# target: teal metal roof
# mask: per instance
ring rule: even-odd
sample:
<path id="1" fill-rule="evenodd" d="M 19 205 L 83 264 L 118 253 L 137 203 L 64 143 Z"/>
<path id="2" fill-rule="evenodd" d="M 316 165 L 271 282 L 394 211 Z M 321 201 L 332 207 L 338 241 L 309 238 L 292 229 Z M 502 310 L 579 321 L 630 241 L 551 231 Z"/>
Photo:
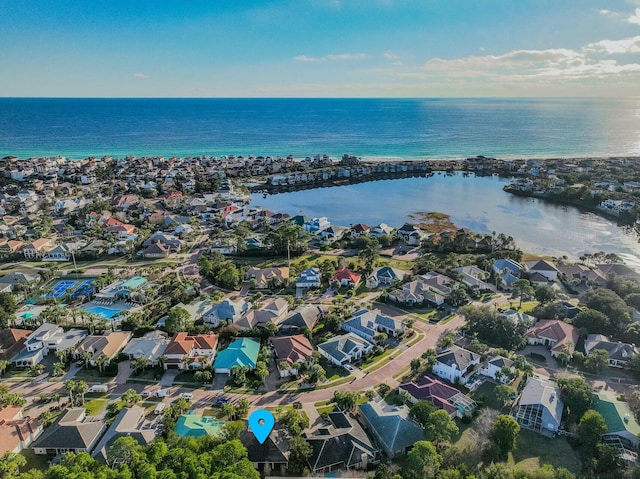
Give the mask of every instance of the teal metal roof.
<path id="1" fill-rule="evenodd" d="M 230 370 L 233 366 L 247 366 L 250 370 L 255 368 L 260 348 L 260 343 L 250 338 L 242 338 L 233 342 L 225 349 L 219 352 L 215 360 L 214 365 L 214 369 L 226 369 Z"/>

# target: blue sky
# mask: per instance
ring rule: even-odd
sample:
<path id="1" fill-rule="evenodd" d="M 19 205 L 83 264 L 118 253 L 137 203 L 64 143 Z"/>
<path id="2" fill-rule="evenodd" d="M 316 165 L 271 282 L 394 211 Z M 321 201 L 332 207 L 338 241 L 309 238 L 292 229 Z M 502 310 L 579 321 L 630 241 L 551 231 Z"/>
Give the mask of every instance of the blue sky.
<path id="1" fill-rule="evenodd" d="M 0 0 L 0 96 L 125 97 L 394 97 L 505 96 L 640 96 L 640 0 L 296 0 L 282 1 L 232 0 L 75 0 Z"/>

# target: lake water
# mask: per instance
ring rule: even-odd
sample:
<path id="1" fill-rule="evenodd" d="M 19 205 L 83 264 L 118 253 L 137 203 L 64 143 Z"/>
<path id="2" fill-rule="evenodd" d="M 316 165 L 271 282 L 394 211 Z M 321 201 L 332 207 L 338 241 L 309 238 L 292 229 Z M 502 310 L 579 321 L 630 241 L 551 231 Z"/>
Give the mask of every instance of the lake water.
<path id="1" fill-rule="evenodd" d="M 517 197 L 501 190 L 508 180 L 503 178 L 437 174 L 433 177 L 388 180 L 270 195 L 265 198 L 258 194 L 252 196 L 252 204 L 295 215 L 302 214 L 310 217 L 327 216 L 332 224 L 346 226 L 358 222 L 373 225 L 383 222 L 397 228 L 407 221 L 411 213 L 433 211 L 449 214 L 454 224 L 485 234 L 494 231 L 512 236 L 522 250 L 543 255 L 578 257 L 586 252 L 604 251 L 619 254 L 631 267 L 640 268 L 640 246 L 636 233 L 629 229 L 620 227 L 606 219 L 573 207 L 560 206 L 532 198 Z"/>

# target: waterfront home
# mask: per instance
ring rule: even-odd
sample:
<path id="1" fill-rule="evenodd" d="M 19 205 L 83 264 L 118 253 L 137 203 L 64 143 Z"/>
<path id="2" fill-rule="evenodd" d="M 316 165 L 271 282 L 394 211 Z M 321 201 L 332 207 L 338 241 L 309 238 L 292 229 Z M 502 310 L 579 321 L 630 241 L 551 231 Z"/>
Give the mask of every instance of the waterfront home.
<path id="1" fill-rule="evenodd" d="M 459 277 L 458 279 L 467 286 L 471 288 L 477 288 L 481 290 L 493 290 L 493 287 L 484 281 L 489 277 L 489 274 L 483 270 L 473 265 L 465 266 L 453 269 L 453 270 Z"/>
<path id="2" fill-rule="evenodd" d="M 578 329 L 571 325 L 562 321 L 554 320 L 540 320 L 531 328 L 527 332 L 525 336 L 529 344 L 536 345 L 545 345 L 550 351 L 552 356 L 555 357 L 561 352 L 565 352 L 570 356 L 572 355 L 580 337 L 580 333 Z"/>
<path id="3" fill-rule="evenodd" d="M 110 425 L 102 438 L 93 451 L 92 455 L 96 460 L 107 463 L 109 459 L 108 455 L 109 449 L 118 438 L 125 437 L 130 437 L 136 440 L 141 446 L 145 446 L 149 444 L 159 437 L 161 429 L 157 427 L 153 420 L 146 419 L 145 408 L 135 405 L 121 410 Z"/>
<path id="4" fill-rule="evenodd" d="M 331 225 L 327 217 L 320 217 L 318 218 L 314 218 L 306 222 L 302 225 L 305 230 L 311 233 L 315 233 L 319 231 L 323 230 L 331 226 Z"/>
<path id="5" fill-rule="evenodd" d="M 42 258 L 47 252 L 55 246 L 54 241 L 49 238 L 41 238 L 29 243 L 25 244 L 22 248 L 22 252 L 25 258 L 28 259 Z"/>
<path id="6" fill-rule="evenodd" d="M 421 230 L 416 226 L 412 224 L 406 223 L 401 227 L 397 231 L 397 237 L 408 245 L 413 246 L 419 246 L 422 240 L 428 238 L 429 235 Z"/>
<path id="7" fill-rule="evenodd" d="M 357 223 L 359 224 L 352 225 L 350 228 L 350 235 L 352 239 L 358 238 L 361 236 L 369 234 L 369 233 L 371 229 L 370 227 L 361 223 Z"/>
<path id="8" fill-rule="evenodd" d="M 479 370 L 479 373 L 503 384 L 510 383 L 517 375 L 517 373 L 513 363 L 510 359 L 499 356 L 490 357 L 486 362 L 484 362 Z"/>
<path id="9" fill-rule="evenodd" d="M 492 266 L 492 269 L 494 276 L 499 276 L 502 280 L 500 286 L 503 290 L 510 291 L 514 282 L 520 279 L 520 273 L 524 269 L 522 265 L 510 259 L 503 258 L 495 261 Z"/>
<path id="10" fill-rule="evenodd" d="M 111 331 L 101 335 L 89 335 L 76 347 L 72 354 L 75 360 L 81 359 L 85 353 L 92 354 L 88 362 L 91 366 L 96 366 L 102 362 L 105 366 L 109 365 L 111 360 L 114 359 L 130 340 L 132 336 L 132 332 L 123 332 Z"/>
<path id="11" fill-rule="evenodd" d="M 151 366 L 155 366 L 159 364 L 159 358 L 163 357 L 170 340 L 167 338 L 166 333 L 159 331 L 151 331 L 142 337 L 131 339 L 124 349 L 122 353 L 131 360 L 139 358 L 148 360 Z"/>
<path id="12" fill-rule="evenodd" d="M 63 412 L 52 425 L 47 428 L 44 432 L 32 445 L 35 454 L 40 455 L 57 455 L 69 452 L 76 452 L 74 453 L 86 452 L 91 453 L 106 429 L 106 424 L 101 420 L 87 420 L 85 408 L 70 408 Z"/>
<path id="13" fill-rule="evenodd" d="M 48 323 L 44 323 L 37 329 L 31 333 L 25 341 L 23 349 L 15 356 L 11 359 L 11 363 L 17 367 L 30 367 L 39 363 L 47 355 L 51 352 L 73 349 L 76 345 L 82 341 L 87 334 L 86 330 L 72 329 L 65 331 L 59 326 Z"/>
<path id="14" fill-rule="evenodd" d="M 417 382 L 411 381 L 400 384 L 398 390 L 408 393 L 410 402 L 415 403 L 419 401 L 428 401 L 439 409 L 445 410 L 448 414 L 454 418 L 459 417 L 466 413 L 472 413 L 477 407 L 476 403 L 457 389 L 438 380 L 429 375 L 426 375 Z"/>
<path id="15" fill-rule="evenodd" d="M 390 406 L 382 399 L 366 402 L 358 405 L 358 416 L 362 421 L 366 430 L 370 432 L 386 456 L 391 459 L 404 455 L 416 442 L 424 440 L 424 431 L 409 416 L 409 409 L 406 405 L 400 406 Z"/>
<path id="16" fill-rule="evenodd" d="M 329 283 L 338 287 L 345 287 L 356 288 L 360 281 L 362 276 L 360 273 L 353 272 L 353 271 L 347 268 L 340 268 L 330 277 Z"/>
<path id="17" fill-rule="evenodd" d="M 316 233 L 317 237 L 324 242 L 328 243 L 342 239 L 347 229 L 340 226 L 332 225 L 317 232 Z"/>
<path id="18" fill-rule="evenodd" d="M 23 450 L 27 448 L 39 437 L 43 430 L 43 425 L 38 419 L 29 417 L 23 417 L 22 407 L 12 405 L 8 405 L 0 408 L 0 456 L 9 452 L 18 454 Z"/>
<path id="19" fill-rule="evenodd" d="M 380 223 L 380 224 L 371 229 L 369 234 L 373 237 L 378 238 L 384 235 L 386 235 L 391 236 L 393 232 L 393 228 L 384 223 Z"/>
<path id="20" fill-rule="evenodd" d="M 402 333 L 405 329 L 404 323 L 387 316 L 381 314 L 379 310 L 373 311 L 364 309 L 354 313 L 351 318 L 342 323 L 342 327 L 345 331 L 353 333 L 370 342 L 375 342 L 377 337 L 380 333 L 384 333 L 389 336 L 394 337 Z"/>
<path id="21" fill-rule="evenodd" d="M 528 378 L 527 382 L 516 402 L 516 406 L 512 414 L 521 427 L 532 430 L 541 434 L 549 436 L 555 435 L 560 427 L 564 405 L 560 397 L 560 390 L 555 383 L 547 378 L 539 376 L 533 376 Z"/>
<path id="22" fill-rule="evenodd" d="M 321 355 L 337 366 L 343 366 L 359 359 L 373 349 L 374 345 L 368 341 L 360 337 L 353 333 L 349 333 L 342 335 L 333 337 L 327 341 L 318 345 L 318 350 Z"/>
<path id="23" fill-rule="evenodd" d="M 296 288 L 317 288 L 321 286 L 321 273 L 319 268 L 312 267 L 308 268 L 301 272 L 295 284 Z"/>
<path id="24" fill-rule="evenodd" d="M 387 286 L 403 280 L 409 273 L 406 271 L 388 266 L 384 266 L 375 269 L 366 279 L 366 284 L 367 288 L 372 289 L 382 285 Z"/>
<path id="25" fill-rule="evenodd" d="M 214 327 L 218 327 L 223 322 L 230 324 L 237 322 L 244 313 L 249 310 L 249 304 L 241 298 L 236 301 L 232 301 L 231 299 L 226 299 L 213 306 L 207 311 L 202 316 L 204 322 L 210 324 Z"/>
<path id="26" fill-rule="evenodd" d="M 329 308 L 327 305 L 315 304 L 304 304 L 299 306 L 281 321 L 278 325 L 281 332 L 291 332 L 289 333 L 300 332 L 306 330 L 312 331 L 317 324 L 319 320 L 323 318 L 327 313 Z"/>
<path id="27" fill-rule="evenodd" d="M 255 434 L 249 429 L 243 430 L 240 434 L 239 439 L 247 450 L 247 459 L 252 462 L 254 467 L 261 473 L 261 477 L 269 476 L 274 471 L 285 477 L 290 455 L 289 437 L 288 433 L 280 424 L 276 424 L 267 437 L 264 442 L 260 443 L 257 439 Z"/>
<path id="28" fill-rule="evenodd" d="M 554 264 L 548 261 L 544 260 L 531 260 L 529 261 L 525 261 L 525 267 L 529 274 L 533 283 L 535 280 L 535 275 L 540 275 L 546 279 L 546 281 L 550 282 L 557 281 L 558 277 L 558 270 Z"/>
<path id="29" fill-rule="evenodd" d="M 638 354 L 638 350 L 635 345 L 620 342 L 610 341 L 608 337 L 600 334 L 589 334 L 584 342 L 584 353 L 587 356 L 597 349 L 606 351 L 609 359 L 609 366 L 613 367 L 624 368 L 628 366 L 631 359 Z"/>
<path id="30" fill-rule="evenodd" d="M 635 463 L 638 459 L 638 448 L 640 445 L 639 434 L 640 436 L 640 426 L 637 421 L 627 402 L 618 400 L 613 393 L 602 390 L 594 394 L 593 398 L 592 409 L 600 413 L 604 420 L 606 425 L 607 431 L 602 437 L 604 443 L 614 448 L 627 463 Z"/>
<path id="31" fill-rule="evenodd" d="M 437 354 L 435 363 L 432 370 L 433 374 L 452 383 L 458 383 L 466 385 L 472 381 L 472 377 L 475 373 L 482 357 L 475 353 L 454 345 Z"/>
<path id="32" fill-rule="evenodd" d="M 287 377 L 291 375 L 298 375 L 298 371 L 296 367 L 297 363 L 304 363 L 308 361 L 314 350 L 312 345 L 305 335 L 299 334 L 300 335 L 274 337 L 270 339 L 270 343 L 275 355 L 277 365 L 281 378 Z"/>
<path id="33" fill-rule="evenodd" d="M 607 277 L 598 270 L 592 269 L 584 265 L 578 264 L 562 264 L 557 266 L 560 277 L 567 282 L 574 285 L 582 284 L 590 286 L 595 285 L 602 287 L 606 287 L 607 283 Z"/>
<path id="34" fill-rule="evenodd" d="M 219 352 L 214 364 L 214 370 L 216 374 L 229 374 L 234 366 L 245 367 L 251 370 L 255 368 L 260 348 L 260 342 L 250 338 L 242 338 L 234 341 L 225 349 Z"/>
<path id="35" fill-rule="evenodd" d="M 619 276 L 636 282 L 640 282 L 640 274 L 635 271 L 629 267 L 623 264 L 618 264 L 614 263 L 610 264 L 609 263 L 605 264 L 600 264 L 596 265 L 596 270 L 600 272 L 603 276 L 607 278 L 611 275 Z"/>
<path id="36" fill-rule="evenodd" d="M 329 426 L 322 424 L 318 428 L 305 432 L 303 436 L 311 446 L 312 452 L 308 462 L 312 473 L 317 475 L 331 472 L 337 469 L 367 469 L 369 465 L 373 465 L 378 462 L 378 450 L 356 419 L 349 413 L 335 411 L 328 414 L 329 418 Z"/>
<path id="37" fill-rule="evenodd" d="M 191 369 L 199 369 L 210 365 L 213 361 L 218 343 L 218 336 L 212 333 L 190 336 L 185 332 L 180 332 L 175 334 L 167 346 L 164 352 L 166 359 L 164 362 L 164 369 L 178 369 L 182 370 Z"/>
<path id="38" fill-rule="evenodd" d="M 278 267 L 258 268 L 250 267 L 247 272 L 247 281 L 250 281 L 256 289 L 266 289 L 279 286 L 285 284 L 288 280 L 290 271 L 289 267 Z"/>

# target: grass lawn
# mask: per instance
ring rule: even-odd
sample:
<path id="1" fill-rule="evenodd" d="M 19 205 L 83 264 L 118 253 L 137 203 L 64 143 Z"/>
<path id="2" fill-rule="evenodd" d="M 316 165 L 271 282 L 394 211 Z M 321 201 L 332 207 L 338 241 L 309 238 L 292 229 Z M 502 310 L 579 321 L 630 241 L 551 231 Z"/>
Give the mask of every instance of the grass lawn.
<path id="1" fill-rule="evenodd" d="M 87 416 L 94 416 L 101 412 L 104 407 L 108 401 L 105 399 L 93 399 L 85 403 L 85 407 L 87 412 Z"/>
<path id="2" fill-rule="evenodd" d="M 109 378 L 101 375 L 97 369 L 88 369 L 84 367 L 77 371 L 75 375 L 75 379 L 79 380 L 83 380 L 87 382 L 92 382 L 103 383 L 109 380 Z"/>
<path id="3" fill-rule="evenodd" d="M 44 472 L 48 469 L 49 465 L 50 457 L 47 455 L 36 455 L 31 448 L 23 450 L 20 454 L 25 457 L 26 461 L 26 465 L 20 469 L 21 472 L 25 472 L 33 469 L 37 469 Z"/>
<path id="4" fill-rule="evenodd" d="M 494 384 L 486 380 L 471 396 L 475 401 L 479 401 L 485 404 L 484 406 L 495 410 L 502 411 L 502 401 L 499 401 L 496 396 L 495 391 L 496 384 Z"/>
<path id="5" fill-rule="evenodd" d="M 396 390 L 389 392 L 384 398 L 385 402 L 390 405 L 395 406 L 399 406 L 404 404 L 404 403 L 400 395 L 397 391 L 398 390 Z"/>
<path id="6" fill-rule="evenodd" d="M 509 454 L 509 463 L 523 471 L 532 472 L 540 468 L 545 464 L 550 464 L 556 467 L 563 467 L 574 473 L 580 472 L 580 462 L 577 453 L 569 444 L 565 438 L 548 438 L 533 432 L 526 430 L 521 430 L 518 439 L 516 448 L 513 452 Z"/>
<path id="7" fill-rule="evenodd" d="M 164 373 L 161 367 L 157 366 L 158 367 L 152 367 L 132 373 L 130 377 L 134 379 L 140 379 L 157 380 L 161 378 Z"/>

